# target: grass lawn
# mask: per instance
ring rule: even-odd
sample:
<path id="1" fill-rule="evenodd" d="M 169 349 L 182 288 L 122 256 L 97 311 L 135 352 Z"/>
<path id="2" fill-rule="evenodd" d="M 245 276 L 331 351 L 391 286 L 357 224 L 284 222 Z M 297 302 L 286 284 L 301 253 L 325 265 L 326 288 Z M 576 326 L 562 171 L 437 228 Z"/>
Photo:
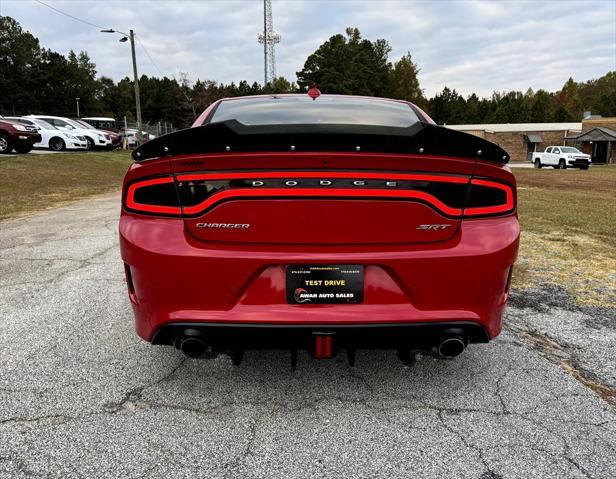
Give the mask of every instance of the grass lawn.
<path id="1" fill-rule="evenodd" d="M 520 253 L 513 280 L 513 287 L 519 290 L 536 287 L 547 282 L 564 286 L 578 303 L 594 305 L 616 305 L 616 166 L 599 166 L 589 170 L 513 169 L 518 182 L 518 202 L 522 233 Z M 120 189 L 124 174 L 131 161 L 129 151 L 115 151 L 40 155 L 0 156 L 0 219 L 16 216 L 92 195 Z"/>
<path id="2" fill-rule="evenodd" d="M 607 306 L 616 304 L 616 166 L 596 166 L 588 170 L 512 169 L 518 182 L 518 202 L 522 233 L 520 256 L 514 276 L 513 287 L 520 289 L 539 286 L 542 282 L 562 285 L 571 293 L 575 300 L 581 304 Z"/>
<path id="3" fill-rule="evenodd" d="M 12 156 L 0 155 L 0 220 L 53 206 L 64 202 L 119 189 L 124 175 L 131 162 L 129 151 L 117 150 L 112 152 L 93 152 L 48 154 L 44 155 L 30 154 Z"/>

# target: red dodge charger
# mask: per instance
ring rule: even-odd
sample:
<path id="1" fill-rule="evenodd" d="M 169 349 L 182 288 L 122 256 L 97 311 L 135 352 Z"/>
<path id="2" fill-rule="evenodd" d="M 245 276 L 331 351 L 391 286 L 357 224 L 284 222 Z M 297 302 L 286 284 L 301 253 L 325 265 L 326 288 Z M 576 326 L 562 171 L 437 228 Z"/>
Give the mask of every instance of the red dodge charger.
<path id="1" fill-rule="evenodd" d="M 458 355 L 471 343 L 485 343 L 499 334 L 519 241 L 515 179 L 507 165 L 508 153 L 484 139 L 435 125 L 421 109 L 405 101 L 338 95 L 317 95 L 275 95 L 224 99 L 211 105 L 190 128 L 157 138 L 138 148 L 124 182 L 120 234 L 122 257 L 138 335 L 154 344 L 173 345 L 192 357 L 229 354 L 238 365 L 246 349 L 289 349 L 293 363 L 300 348 L 321 359 L 345 350 L 352 365 L 357 349 L 394 349 L 405 363 L 411 361 L 415 351 L 429 351 L 447 359 Z"/>

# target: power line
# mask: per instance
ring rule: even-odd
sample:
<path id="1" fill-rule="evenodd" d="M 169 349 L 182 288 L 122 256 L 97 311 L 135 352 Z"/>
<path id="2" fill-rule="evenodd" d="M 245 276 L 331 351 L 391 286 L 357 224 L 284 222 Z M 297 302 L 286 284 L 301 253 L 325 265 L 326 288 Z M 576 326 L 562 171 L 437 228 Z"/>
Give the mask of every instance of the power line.
<path id="1" fill-rule="evenodd" d="M 38 3 L 60 14 L 85 24 L 96 28 L 100 30 L 105 30 L 105 27 L 95 24 L 72 15 L 58 9 L 40 0 L 34 0 Z M 140 40 L 137 35 L 136 38 L 144 53 L 145 53 L 149 60 L 156 69 L 163 79 L 165 76 L 148 51 Z M 188 102 L 192 104 L 192 100 L 188 96 L 184 90 L 181 87 L 180 89 Z M 180 85 L 175 75 L 171 74 L 172 78 Z"/>
<path id="2" fill-rule="evenodd" d="M 161 76 L 161 77 L 165 77 L 161 70 L 151 56 L 143 44 L 140 40 L 138 36 L 135 36 L 139 44 L 146 55 L 152 64 L 154 66 Z"/>
<path id="3" fill-rule="evenodd" d="M 148 51 L 138 37 L 136 36 L 138 42 L 144 52 L 152 64 L 156 69 L 162 77 L 161 79 L 165 77 L 161 70 L 151 56 Z M 179 88 L 182 93 L 187 101 L 192 105 L 192 100 L 181 87 L 183 87 L 172 72 L 171 76 L 176 82 L 180 88 Z"/>
<path id="4" fill-rule="evenodd" d="M 67 13 L 60 10 L 40 0 L 34 0 L 38 3 L 60 14 L 85 24 L 99 29 L 104 29 L 105 27 L 100 26 Z"/>
<path id="5" fill-rule="evenodd" d="M 60 14 L 85 24 L 94 27 L 98 29 L 106 29 L 99 25 L 94 24 L 86 20 L 77 17 L 60 10 L 40 0 L 34 0 L 38 3 Z M 141 41 L 140 41 L 139 37 L 135 36 L 139 44 L 151 63 L 155 67 L 159 74 L 163 77 L 165 76 Z"/>

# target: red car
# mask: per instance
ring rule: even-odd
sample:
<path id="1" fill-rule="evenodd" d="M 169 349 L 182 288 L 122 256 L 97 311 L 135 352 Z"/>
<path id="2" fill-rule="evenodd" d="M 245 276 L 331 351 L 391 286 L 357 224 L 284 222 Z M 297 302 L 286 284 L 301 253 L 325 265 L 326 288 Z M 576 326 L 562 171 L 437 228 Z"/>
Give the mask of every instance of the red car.
<path id="1" fill-rule="evenodd" d="M 17 121 L 0 118 L 0 154 L 6 153 L 10 153 L 14 150 L 18 153 L 22 154 L 30 152 L 33 148 L 33 144 L 41 142 L 41 136 L 36 127 L 28 125 L 24 125 Z"/>
<path id="2" fill-rule="evenodd" d="M 337 95 L 277 95 L 225 99 L 212 104 L 190 128 L 160 137 L 139 147 L 124 182 L 120 228 L 121 250 L 138 335 L 154 344 L 174 345 L 192 358 L 228 353 L 238 365 L 246 349 L 290 349 L 293 362 L 299 349 L 308 350 L 315 358 L 329 358 L 344 349 L 353 364 L 356 348 L 395 349 L 404 362 L 410 361 L 414 351 L 431 351 L 447 359 L 460 354 L 469 343 L 485 343 L 499 335 L 519 239 L 515 178 L 506 164 L 510 158 L 500 147 L 483 139 L 435 125 L 419 107 L 404 101 Z"/>

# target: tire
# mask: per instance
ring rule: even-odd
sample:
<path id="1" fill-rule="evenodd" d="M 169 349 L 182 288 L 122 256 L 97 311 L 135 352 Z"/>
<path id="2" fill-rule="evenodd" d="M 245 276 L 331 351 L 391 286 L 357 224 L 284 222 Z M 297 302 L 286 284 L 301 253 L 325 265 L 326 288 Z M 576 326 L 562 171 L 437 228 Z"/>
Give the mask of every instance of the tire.
<path id="1" fill-rule="evenodd" d="M 95 145 L 94 140 L 93 140 L 89 137 L 85 137 L 87 144 L 86 150 L 88 151 L 92 151 L 93 150 Z"/>
<path id="2" fill-rule="evenodd" d="M 534 168 L 541 169 L 543 165 L 541 163 L 540 159 L 538 158 L 534 160 Z"/>
<path id="3" fill-rule="evenodd" d="M 559 160 L 558 169 L 567 169 L 566 161 L 564 159 L 561 159 Z"/>
<path id="4" fill-rule="evenodd" d="M 49 140 L 49 148 L 53 151 L 64 151 L 66 147 L 65 143 L 61 138 L 57 137 L 54 137 Z"/>
<path id="5" fill-rule="evenodd" d="M 12 149 L 13 151 L 13 146 L 11 141 L 6 135 L 2 134 L 0 134 L 0 154 L 6 154 L 11 153 Z"/>
<path id="6" fill-rule="evenodd" d="M 33 148 L 33 144 L 27 143 L 28 144 L 23 144 L 15 146 L 14 148 L 18 154 L 25 154 L 30 152 Z"/>

